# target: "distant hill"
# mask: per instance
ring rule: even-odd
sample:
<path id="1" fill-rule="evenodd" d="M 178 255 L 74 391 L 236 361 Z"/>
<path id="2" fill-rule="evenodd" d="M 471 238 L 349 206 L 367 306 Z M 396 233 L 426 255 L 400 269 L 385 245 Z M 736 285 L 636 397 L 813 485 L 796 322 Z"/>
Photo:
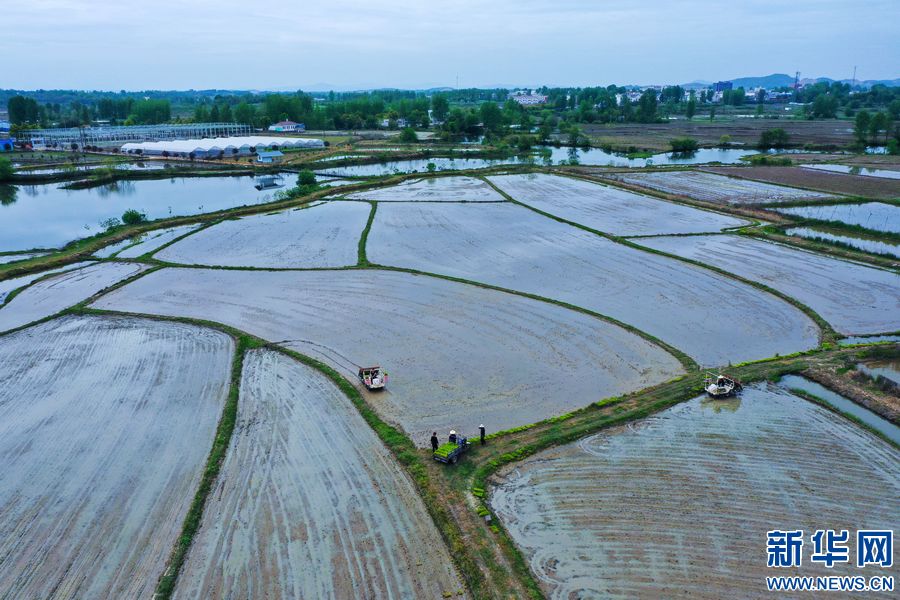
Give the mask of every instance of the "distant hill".
<path id="1" fill-rule="evenodd" d="M 750 88 L 763 87 L 769 89 L 786 86 L 792 86 L 794 82 L 794 77 L 786 74 L 772 74 L 767 76 L 757 77 L 748 77 L 733 79 L 732 83 L 735 88 L 742 87 L 746 89 Z"/>

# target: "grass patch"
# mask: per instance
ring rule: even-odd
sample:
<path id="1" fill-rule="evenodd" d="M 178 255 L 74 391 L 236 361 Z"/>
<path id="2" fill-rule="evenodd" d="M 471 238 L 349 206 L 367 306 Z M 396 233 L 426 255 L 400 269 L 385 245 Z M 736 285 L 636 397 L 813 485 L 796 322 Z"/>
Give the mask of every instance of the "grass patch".
<path id="1" fill-rule="evenodd" d="M 370 265 L 367 257 L 366 250 L 367 239 L 373 223 L 377 209 L 377 202 L 370 201 L 371 209 L 367 222 L 361 234 L 358 246 L 358 267 L 366 267 Z"/>
<path id="2" fill-rule="evenodd" d="M 232 362 L 230 386 L 227 399 L 217 429 L 212 448 L 206 462 L 200 484 L 183 523 L 182 530 L 176 542 L 168 562 L 166 570 L 157 583 L 155 597 L 161 600 L 168 600 L 174 592 L 178 577 L 195 535 L 199 529 L 206 501 L 218 475 L 231 439 L 237 417 L 240 383 L 244 357 L 247 350 L 261 346 L 257 339 L 244 335 L 237 337 L 235 354 Z"/>

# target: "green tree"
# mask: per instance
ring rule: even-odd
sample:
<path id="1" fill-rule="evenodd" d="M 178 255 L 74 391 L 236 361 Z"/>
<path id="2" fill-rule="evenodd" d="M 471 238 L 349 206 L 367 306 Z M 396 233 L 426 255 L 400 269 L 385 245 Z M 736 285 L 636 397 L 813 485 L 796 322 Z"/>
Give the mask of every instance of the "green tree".
<path id="1" fill-rule="evenodd" d="M 401 130 L 399 137 L 399 141 L 403 143 L 414 143 L 418 141 L 417 135 L 415 131 L 412 127 L 406 127 Z"/>
<path id="2" fill-rule="evenodd" d="M 885 132 L 885 142 L 887 141 L 887 137 L 889 124 L 889 121 L 886 113 L 878 112 L 872 116 L 869 128 L 873 145 L 878 143 L 879 134 L 883 131 Z"/>
<path id="3" fill-rule="evenodd" d="M 13 166 L 11 162 L 8 158 L 0 156 L 0 181 L 7 181 L 11 179 L 14 172 Z"/>
<path id="4" fill-rule="evenodd" d="M 171 106 L 169 100 L 163 99 L 143 99 L 134 103 L 132 113 L 129 118 L 134 124 L 156 124 L 168 122 L 171 118 Z"/>
<path id="5" fill-rule="evenodd" d="M 785 130 L 781 128 L 776 128 L 763 131 L 761 134 L 758 146 L 763 149 L 776 148 L 783 148 L 788 144 L 789 136 Z"/>
<path id="6" fill-rule="evenodd" d="M 36 100 L 32 98 L 16 95 L 9 99 L 7 103 L 7 107 L 10 123 L 14 125 L 26 123 L 38 123 L 40 120 L 40 109 Z"/>
<path id="7" fill-rule="evenodd" d="M 670 140 L 670 144 L 673 152 L 680 153 L 688 153 L 696 151 L 699 146 L 697 139 L 686 137 L 676 138 Z"/>
<path id="8" fill-rule="evenodd" d="M 316 177 L 315 173 L 307 169 L 299 171 L 297 185 L 300 186 L 305 186 L 312 185 L 316 184 Z"/>
<path id="9" fill-rule="evenodd" d="M 246 102 L 241 102 L 235 107 L 234 114 L 234 118 L 236 122 L 249 125 L 253 125 L 256 118 L 256 110 L 253 105 Z"/>
<path id="10" fill-rule="evenodd" d="M 124 224 L 129 225 L 134 225 L 147 221 L 147 215 L 135 209 L 127 209 L 123 214 L 121 219 Z"/>
<path id="11" fill-rule="evenodd" d="M 692 120 L 695 115 L 697 102 L 692 95 L 686 106 L 686 116 L 688 120 Z"/>
<path id="12" fill-rule="evenodd" d="M 479 111 L 482 124 L 486 132 L 496 132 L 501 128 L 503 120 L 501 111 L 495 102 L 486 102 L 481 104 Z"/>
<path id="13" fill-rule="evenodd" d="M 835 118 L 837 113 L 838 105 L 838 98 L 834 95 L 829 93 L 827 94 L 819 94 L 813 101 L 811 111 L 812 118 Z"/>
<path id="14" fill-rule="evenodd" d="M 652 89 L 647 89 L 642 94 L 638 102 L 637 116 L 637 120 L 642 123 L 651 123 L 657 121 L 657 100 L 656 91 Z"/>
<path id="15" fill-rule="evenodd" d="M 431 104 L 432 116 L 434 120 L 444 122 L 449 114 L 449 103 L 446 96 L 439 94 L 437 94 L 431 97 Z"/>
<path id="16" fill-rule="evenodd" d="M 867 110 L 862 110 L 856 114 L 854 122 L 854 134 L 859 144 L 864 145 L 868 138 L 871 121 L 871 115 Z"/>

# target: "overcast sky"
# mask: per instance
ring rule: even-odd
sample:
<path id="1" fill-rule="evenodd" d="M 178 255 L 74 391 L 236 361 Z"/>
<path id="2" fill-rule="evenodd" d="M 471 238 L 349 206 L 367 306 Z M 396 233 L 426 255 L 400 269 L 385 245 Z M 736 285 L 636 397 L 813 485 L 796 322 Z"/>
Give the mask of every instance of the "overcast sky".
<path id="1" fill-rule="evenodd" d="M 900 0 L 491 0 L 227 0 L 3 0 L 0 4 L 0 88 L 153 89 L 296 89 L 457 86 L 465 87 L 503 85 L 571 85 L 679 83 L 801 71 L 803 77 L 849 78 L 857 64 L 859 79 L 900 78 Z"/>

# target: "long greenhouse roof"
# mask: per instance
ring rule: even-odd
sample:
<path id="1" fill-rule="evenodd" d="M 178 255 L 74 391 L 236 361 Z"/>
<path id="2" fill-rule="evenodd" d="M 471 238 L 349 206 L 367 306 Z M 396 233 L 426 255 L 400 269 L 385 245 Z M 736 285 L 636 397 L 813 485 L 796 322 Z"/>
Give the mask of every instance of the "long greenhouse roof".
<path id="1" fill-rule="evenodd" d="M 140 150 L 146 153 L 166 151 L 172 153 L 208 152 L 212 150 L 226 150 L 230 148 L 266 148 L 274 146 L 281 148 L 317 148 L 325 146 L 321 139 L 266 136 L 243 136 L 241 137 L 229 137 L 202 139 L 176 140 L 152 142 L 143 142 L 127 143 L 122 146 L 122 151 L 129 152 Z"/>

